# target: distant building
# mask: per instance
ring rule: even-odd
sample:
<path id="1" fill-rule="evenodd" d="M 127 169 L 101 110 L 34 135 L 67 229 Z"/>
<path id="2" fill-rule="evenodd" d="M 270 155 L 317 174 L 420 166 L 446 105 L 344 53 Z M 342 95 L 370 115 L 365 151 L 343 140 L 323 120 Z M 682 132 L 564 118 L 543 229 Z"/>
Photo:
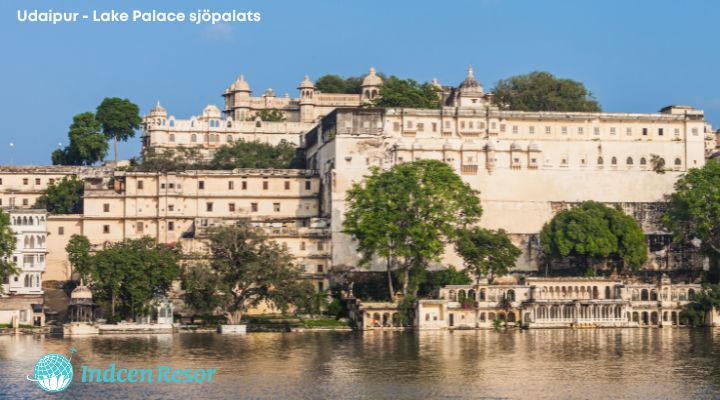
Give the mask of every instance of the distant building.
<path id="1" fill-rule="evenodd" d="M 9 209 L 5 211 L 10 214 L 11 228 L 15 233 L 17 242 L 12 257 L 18 272 L 10 277 L 3 285 L 3 294 L 0 298 L 0 324 L 24 324 L 41 326 L 44 324 L 42 279 L 45 271 L 45 260 L 47 253 L 47 214 L 45 210 L 23 209 Z"/>

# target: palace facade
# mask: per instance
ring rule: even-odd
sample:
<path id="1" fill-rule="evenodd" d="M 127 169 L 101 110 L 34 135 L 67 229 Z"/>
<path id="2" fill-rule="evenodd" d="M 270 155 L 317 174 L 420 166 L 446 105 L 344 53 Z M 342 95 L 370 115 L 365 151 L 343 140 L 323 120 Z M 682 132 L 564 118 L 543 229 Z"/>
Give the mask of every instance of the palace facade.
<path id="1" fill-rule="evenodd" d="M 675 180 L 689 169 L 701 167 L 716 146 L 715 133 L 701 111 L 688 106 L 669 106 L 651 114 L 627 113 L 525 112 L 509 111 L 495 103 L 492 93 L 486 92 L 470 67 L 464 80 L 457 86 L 442 85 L 433 79 L 443 103 L 441 109 L 379 109 L 368 106 L 381 93 L 382 81 L 372 68 L 364 80 L 360 94 L 322 94 L 307 76 L 299 85 L 299 97 L 277 97 L 270 88 L 260 97 L 253 97 L 249 84 L 242 75 L 223 92 L 223 108 L 209 104 L 199 116 L 181 120 L 171 115 L 158 104 L 145 116 L 142 137 L 144 150 L 192 149 L 209 158 L 218 147 L 240 139 L 277 143 L 284 140 L 301 147 L 308 163 L 306 170 L 254 170 L 151 172 L 132 172 L 119 169 L 84 167 L 0 167 L 0 200 L 2 205 L 22 209 L 30 208 L 47 184 L 72 174 L 85 181 L 84 213 L 75 215 L 50 215 L 47 219 L 48 232 L 46 281 L 70 279 L 70 270 L 64 248 L 71 234 L 86 234 L 94 245 L 147 235 L 165 243 L 180 243 L 190 253 L 201 251 L 204 228 L 245 218 L 266 229 L 270 236 L 286 244 L 320 290 L 330 286 L 333 272 L 356 270 L 359 258 L 352 241 L 342 230 L 347 190 L 369 173 L 371 167 L 389 168 L 398 163 L 424 159 L 437 159 L 453 167 L 480 195 L 484 211 L 480 225 L 494 229 L 504 228 L 523 253 L 512 272 L 532 274 L 541 266 L 538 232 L 556 212 L 588 199 L 620 207 L 640 222 L 648 238 L 650 257 L 642 269 L 666 272 L 703 269 L 706 263 L 693 246 L 674 245 L 658 221 L 662 213 L 664 196 L 672 192 Z M 441 264 L 462 268 L 462 261 L 448 248 Z M 277 109 L 285 121 L 262 121 L 258 113 Z"/>

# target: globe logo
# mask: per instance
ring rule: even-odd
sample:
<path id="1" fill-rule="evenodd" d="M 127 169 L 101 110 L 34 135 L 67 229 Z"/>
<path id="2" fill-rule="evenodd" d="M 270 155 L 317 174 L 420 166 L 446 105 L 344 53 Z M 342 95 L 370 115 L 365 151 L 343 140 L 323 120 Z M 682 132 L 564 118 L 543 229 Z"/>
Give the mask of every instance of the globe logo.
<path id="1" fill-rule="evenodd" d="M 53 353 L 49 353 L 38 360 L 34 368 L 34 375 L 32 379 L 29 375 L 27 379 L 34 382 L 46 392 L 58 392 L 67 388 L 71 382 L 73 377 L 73 368 L 70 359 L 61 354 Z M 72 348 L 70 353 L 74 352 Z"/>

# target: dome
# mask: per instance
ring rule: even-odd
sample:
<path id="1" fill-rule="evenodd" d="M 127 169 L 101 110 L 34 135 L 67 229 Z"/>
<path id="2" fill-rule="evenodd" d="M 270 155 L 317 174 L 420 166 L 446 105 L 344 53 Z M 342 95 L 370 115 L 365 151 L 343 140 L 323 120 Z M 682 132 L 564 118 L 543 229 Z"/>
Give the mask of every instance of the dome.
<path id="1" fill-rule="evenodd" d="M 155 106 L 150 111 L 148 115 L 149 116 L 157 117 L 158 116 L 163 117 L 167 116 L 167 113 L 165 108 L 161 106 L 159 101 L 158 101 Z"/>
<path id="2" fill-rule="evenodd" d="M 524 150 L 524 146 L 518 142 L 512 142 L 511 147 L 510 145 L 510 150 L 515 151 L 520 151 Z"/>
<path id="3" fill-rule="evenodd" d="M 309 79 L 308 75 L 305 75 L 303 80 L 300 84 L 298 88 L 299 89 L 314 89 L 314 85 L 312 81 Z"/>
<path id="4" fill-rule="evenodd" d="M 71 293 L 71 299 L 92 299 L 92 293 L 90 289 L 88 287 L 84 286 L 77 286 Z"/>
<path id="5" fill-rule="evenodd" d="M 383 82 L 381 78 L 380 77 L 376 75 L 375 67 L 371 67 L 369 71 L 369 74 L 363 79 L 362 86 L 381 86 Z"/>
<path id="6" fill-rule="evenodd" d="M 529 151 L 534 152 L 539 152 L 540 150 L 540 149 L 539 145 L 535 142 L 531 142 L 528 147 Z"/>
<path id="7" fill-rule="evenodd" d="M 243 91 L 250 92 L 251 90 L 249 84 L 244 80 L 244 76 L 241 74 L 231 86 L 229 91 Z"/>
<path id="8" fill-rule="evenodd" d="M 210 104 L 203 109 L 203 117 L 210 118 L 220 118 L 221 113 L 219 108 L 217 106 Z"/>
<path id="9" fill-rule="evenodd" d="M 460 92 L 463 93 L 473 92 L 482 93 L 483 91 L 483 87 L 474 77 L 473 67 L 471 65 L 468 67 L 466 79 L 459 85 Z"/>

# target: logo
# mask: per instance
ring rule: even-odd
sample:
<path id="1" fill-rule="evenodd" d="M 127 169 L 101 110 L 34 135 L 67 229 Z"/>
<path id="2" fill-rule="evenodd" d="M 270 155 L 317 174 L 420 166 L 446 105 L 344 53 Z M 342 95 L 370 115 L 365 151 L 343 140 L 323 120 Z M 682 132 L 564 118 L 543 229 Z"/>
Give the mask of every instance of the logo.
<path id="1" fill-rule="evenodd" d="M 73 378 L 73 368 L 71 362 L 72 354 L 76 352 L 76 348 L 70 348 L 70 359 L 61 354 L 54 353 L 50 353 L 40 358 L 35 365 L 33 378 L 27 375 L 27 379 L 34 382 L 42 389 L 47 392 L 57 392 L 65 390 L 69 385 Z"/>

